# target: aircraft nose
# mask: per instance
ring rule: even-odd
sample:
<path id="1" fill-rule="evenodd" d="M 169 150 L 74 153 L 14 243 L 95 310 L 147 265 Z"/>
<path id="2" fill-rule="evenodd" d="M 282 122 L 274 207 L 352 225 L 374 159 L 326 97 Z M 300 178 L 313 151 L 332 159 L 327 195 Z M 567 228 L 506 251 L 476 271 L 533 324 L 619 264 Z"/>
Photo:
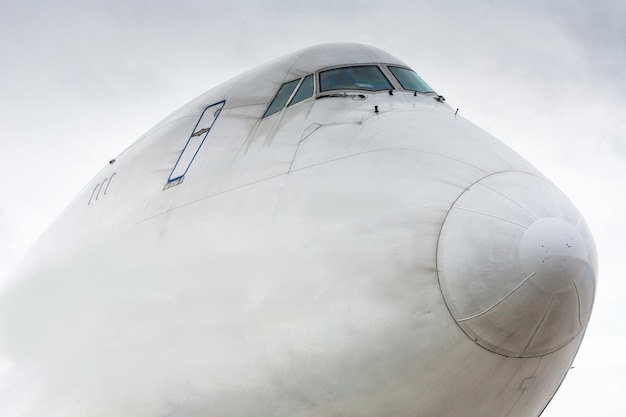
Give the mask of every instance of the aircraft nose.
<path id="1" fill-rule="evenodd" d="M 587 325 L 594 299 L 597 264 L 595 245 L 592 237 L 579 212 L 561 191 L 544 179 L 524 172 L 502 172 L 485 177 L 465 190 L 453 204 L 442 226 L 437 249 L 437 266 L 440 286 L 447 306 L 460 328 L 479 345 L 495 353 L 516 357 L 533 357 L 545 355 L 562 347 L 577 336 Z"/>

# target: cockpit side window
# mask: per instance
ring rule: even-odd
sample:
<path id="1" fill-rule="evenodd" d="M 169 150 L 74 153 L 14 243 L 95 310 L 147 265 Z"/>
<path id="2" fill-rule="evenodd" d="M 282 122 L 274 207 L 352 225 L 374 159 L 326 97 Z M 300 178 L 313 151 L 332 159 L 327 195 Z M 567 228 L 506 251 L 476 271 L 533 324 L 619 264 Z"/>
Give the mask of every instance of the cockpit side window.
<path id="1" fill-rule="evenodd" d="M 311 74 L 305 77 L 299 87 L 297 91 L 288 105 L 288 107 L 298 103 L 312 96 L 314 92 L 313 75 Z"/>
<path id="2" fill-rule="evenodd" d="M 377 65 L 369 65 L 365 66 L 358 66 L 337 68 L 319 72 L 320 92 L 324 92 L 334 90 L 360 90 L 373 91 L 390 90 L 394 88 Z"/>
<path id="3" fill-rule="evenodd" d="M 286 83 L 281 86 L 276 95 L 268 107 L 266 111 L 263 116 L 263 118 L 267 117 L 273 114 L 282 110 L 287 102 L 291 96 L 294 90 L 300 81 L 300 79 L 297 79 Z"/>
<path id="4" fill-rule="evenodd" d="M 389 69 L 399 82 L 404 89 L 412 91 L 416 91 L 421 93 L 434 92 L 432 88 L 425 83 L 418 75 L 418 74 L 411 70 L 406 68 L 392 66 L 388 66 Z"/>

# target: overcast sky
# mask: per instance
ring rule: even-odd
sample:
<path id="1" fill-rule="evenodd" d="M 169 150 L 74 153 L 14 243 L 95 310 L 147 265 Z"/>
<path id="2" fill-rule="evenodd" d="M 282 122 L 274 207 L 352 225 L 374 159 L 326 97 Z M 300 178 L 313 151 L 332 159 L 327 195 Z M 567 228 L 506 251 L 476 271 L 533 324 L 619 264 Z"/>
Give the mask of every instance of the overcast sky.
<path id="1" fill-rule="evenodd" d="M 347 41 L 369 44 L 386 50 L 410 65 L 461 114 L 507 143 L 540 169 L 567 194 L 584 215 L 594 233 L 600 257 L 600 277 L 591 324 L 572 371 L 544 415 L 549 417 L 626 416 L 626 259 L 623 241 L 626 231 L 626 0 L 488 1 L 439 0 L 375 1 L 305 1 L 267 0 L 262 2 L 178 0 L 174 2 L 118 0 L 101 1 L 67 0 L 63 2 L 0 0 L 0 155 L 2 162 L 0 209 L 0 275 L 10 270 L 33 242 L 71 199 L 106 163 L 166 115 L 209 88 L 263 62 L 317 43 Z"/>

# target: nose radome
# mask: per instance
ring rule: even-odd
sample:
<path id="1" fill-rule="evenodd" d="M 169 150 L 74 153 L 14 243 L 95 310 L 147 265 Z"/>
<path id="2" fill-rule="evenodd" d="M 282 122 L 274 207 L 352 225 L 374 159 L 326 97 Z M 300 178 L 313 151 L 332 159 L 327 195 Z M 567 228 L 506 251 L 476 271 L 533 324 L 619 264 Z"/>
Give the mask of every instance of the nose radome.
<path id="1" fill-rule="evenodd" d="M 581 215 L 563 193 L 546 180 L 524 172 L 502 172 L 485 177 L 464 191 L 451 207 L 443 224 L 439 239 L 437 253 L 437 266 L 442 293 L 450 312 L 462 330 L 479 345 L 495 353 L 516 357 L 535 357 L 550 353 L 564 346 L 578 335 L 587 325 L 594 299 L 597 262 L 593 239 Z"/>
<path id="2" fill-rule="evenodd" d="M 546 292 L 559 293 L 567 291 L 576 285 L 576 281 L 584 278 L 578 276 L 588 271 L 585 264 L 588 258 L 587 244 L 575 226 L 560 218 L 548 217 L 536 221 L 525 231 L 520 246 L 520 258 L 523 270 L 527 273 L 532 275 L 531 282 Z"/>

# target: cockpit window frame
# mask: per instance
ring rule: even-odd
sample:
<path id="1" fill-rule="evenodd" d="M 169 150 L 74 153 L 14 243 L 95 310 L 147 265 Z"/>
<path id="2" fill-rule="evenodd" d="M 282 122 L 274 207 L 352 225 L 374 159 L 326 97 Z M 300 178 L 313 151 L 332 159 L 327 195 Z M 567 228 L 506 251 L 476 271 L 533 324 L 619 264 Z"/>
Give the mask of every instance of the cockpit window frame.
<path id="1" fill-rule="evenodd" d="M 408 92 L 426 96 L 436 96 L 437 94 L 434 90 L 430 92 L 422 92 L 404 88 L 400 82 L 388 67 L 395 67 L 418 73 L 411 68 L 405 65 L 385 62 L 370 62 L 344 65 L 339 65 L 322 68 L 314 72 L 315 88 L 315 99 L 332 96 L 339 96 L 355 94 L 365 95 L 368 94 L 381 94 L 390 90 L 378 90 L 378 91 L 362 89 L 342 89 L 323 91 L 322 93 L 320 86 L 320 74 L 326 71 L 333 69 L 366 66 L 378 66 L 387 80 L 392 86 L 391 91 L 395 91 Z"/>
<path id="2" fill-rule="evenodd" d="M 316 98 L 316 93 L 318 89 L 315 73 L 310 73 L 306 75 L 281 84 L 279 88 L 268 105 L 261 119 L 264 119 L 282 111 L 292 106 L 312 98 Z M 295 88 L 291 92 L 286 101 L 280 108 L 277 107 L 272 110 L 272 106 L 277 99 L 283 87 L 297 81 Z M 312 93 L 304 98 L 299 98 L 299 101 L 294 101 L 304 83 L 309 77 L 312 81 Z"/>
<path id="3" fill-rule="evenodd" d="M 282 111 L 290 101 L 297 90 L 302 81 L 302 78 L 297 78 L 286 82 L 281 85 L 272 99 L 269 103 L 262 117 L 262 119 L 266 118 Z M 288 94 L 289 95 L 280 97 L 282 92 L 284 88 L 293 84 L 294 86 Z M 281 100 L 277 103 L 283 103 L 275 107 L 274 108 L 274 104 L 279 100 L 279 96 Z"/>
<path id="4" fill-rule="evenodd" d="M 419 94 L 430 95 L 436 94 L 433 88 L 427 83 L 421 77 L 418 73 L 411 68 L 401 65 L 390 64 L 386 64 L 385 66 L 390 75 L 397 81 L 400 86 L 402 90 L 406 91 L 415 92 Z M 402 70 L 406 70 L 414 73 L 417 77 L 426 87 L 431 89 L 427 91 L 422 91 L 410 89 L 405 87 L 400 80 L 393 71 L 392 68 L 397 68 Z"/>
<path id="5" fill-rule="evenodd" d="M 290 107 L 315 96 L 316 90 L 316 85 L 315 78 L 313 72 L 301 78 L 300 82 L 293 93 L 288 102 L 286 107 Z M 304 85 L 304 84 L 307 79 L 311 79 L 311 87 L 312 91 L 309 95 L 302 97 L 299 96 L 299 94 Z"/>
<path id="6" fill-rule="evenodd" d="M 341 95 L 348 92 L 356 92 L 356 91 L 364 93 L 373 94 L 397 89 L 400 84 L 394 83 L 395 79 L 390 79 L 390 72 L 386 70 L 385 66 L 378 63 L 358 63 L 360 64 L 340 65 L 322 68 L 315 72 L 315 79 L 317 86 L 316 92 L 317 94 L 316 98 L 337 95 Z M 377 90 L 373 90 L 364 88 L 342 88 L 323 91 L 321 89 L 322 84 L 321 77 L 321 73 L 339 69 L 356 68 L 359 67 L 377 67 L 385 79 L 389 84 L 391 88 L 386 88 Z"/>
<path id="7" fill-rule="evenodd" d="M 437 96 L 436 91 L 417 91 L 405 88 L 400 81 L 392 71 L 391 68 L 398 68 L 414 72 L 423 83 L 432 89 L 413 69 L 405 65 L 400 64 L 377 62 L 368 62 L 343 65 L 339 65 L 321 68 L 313 72 L 281 84 L 279 88 L 268 105 L 261 119 L 264 119 L 278 113 L 280 113 L 286 109 L 312 98 L 318 99 L 323 97 L 353 95 L 378 94 L 395 91 L 408 92 L 425 96 Z M 337 69 L 359 67 L 371 67 L 376 66 L 392 88 L 378 90 L 347 88 L 321 91 L 321 87 L 320 74 L 327 71 Z M 276 108 L 272 109 L 272 106 L 277 99 L 283 87 L 294 82 L 298 82 L 280 108 Z M 312 77 L 313 90 L 313 94 L 297 101 L 293 101 L 305 82 L 308 77 Z"/>

